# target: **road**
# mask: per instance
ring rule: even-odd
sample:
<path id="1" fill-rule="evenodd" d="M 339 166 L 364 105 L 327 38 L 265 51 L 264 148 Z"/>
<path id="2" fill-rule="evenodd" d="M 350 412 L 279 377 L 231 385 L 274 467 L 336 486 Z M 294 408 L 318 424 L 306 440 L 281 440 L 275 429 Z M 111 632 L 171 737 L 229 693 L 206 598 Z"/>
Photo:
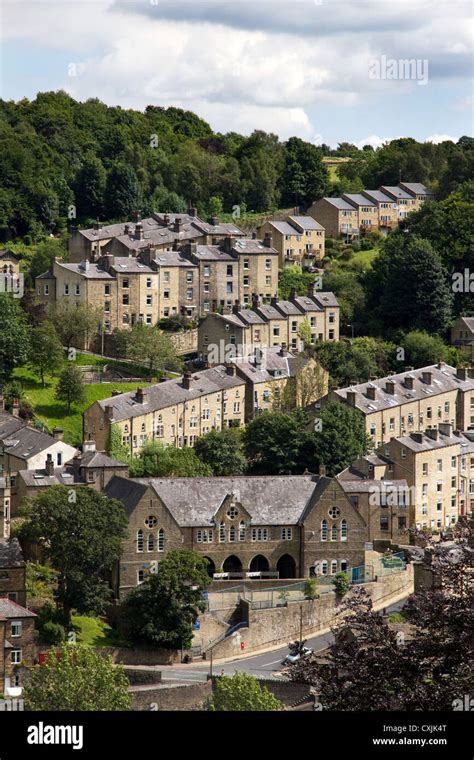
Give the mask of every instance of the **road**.
<path id="1" fill-rule="evenodd" d="M 235 672 L 243 672 L 261 678 L 275 678 L 282 677 L 282 661 L 288 652 L 287 645 L 267 653 L 245 656 L 227 663 L 222 663 L 217 660 L 213 662 L 213 675 L 231 675 Z M 199 663 L 194 662 L 189 665 L 161 666 L 163 681 L 205 681 L 210 671 L 210 661 Z M 329 632 L 312 637 L 307 640 L 307 645 L 317 652 L 326 648 L 333 640 L 333 634 Z M 399 611 L 404 607 L 405 599 L 387 608 L 387 613 L 393 613 Z"/>

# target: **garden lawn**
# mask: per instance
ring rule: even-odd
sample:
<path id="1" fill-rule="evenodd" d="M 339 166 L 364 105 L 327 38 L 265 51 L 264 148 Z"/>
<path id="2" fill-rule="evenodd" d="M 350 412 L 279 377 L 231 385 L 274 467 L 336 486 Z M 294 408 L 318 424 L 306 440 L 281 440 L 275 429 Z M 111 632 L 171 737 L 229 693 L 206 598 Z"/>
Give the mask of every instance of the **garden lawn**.
<path id="1" fill-rule="evenodd" d="M 76 640 L 78 644 L 97 647 L 122 647 L 127 644 L 121 640 L 119 635 L 110 626 L 103 618 L 74 615 L 71 618 L 72 624 L 72 628 L 76 635 Z"/>
<path id="2" fill-rule="evenodd" d="M 111 396 L 113 388 L 118 388 L 124 392 L 136 389 L 137 383 L 118 383 L 88 384 L 84 385 L 86 401 L 82 404 L 72 404 L 71 413 L 67 416 L 65 403 L 55 400 L 55 391 L 58 379 L 46 376 L 46 387 L 42 387 L 40 379 L 29 369 L 25 367 L 15 369 L 12 379 L 19 380 L 25 392 L 26 399 L 31 405 L 38 420 L 45 425 L 50 432 L 57 426 L 63 428 L 65 441 L 70 444 L 76 446 L 82 443 L 82 412 L 94 402 Z M 148 383 L 140 383 L 144 388 Z"/>

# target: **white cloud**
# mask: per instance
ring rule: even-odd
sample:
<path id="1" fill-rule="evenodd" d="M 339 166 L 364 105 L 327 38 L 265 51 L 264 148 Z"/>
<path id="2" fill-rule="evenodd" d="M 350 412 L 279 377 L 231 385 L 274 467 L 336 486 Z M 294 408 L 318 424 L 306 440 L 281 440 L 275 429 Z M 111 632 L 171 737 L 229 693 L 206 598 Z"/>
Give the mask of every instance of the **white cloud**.
<path id="1" fill-rule="evenodd" d="M 438 144 L 447 141 L 451 141 L 456 143 L 459 138 L 455 137 L 445 134 L 435 134 L 426 138 L 425 142 L 429 142 L 434 144 Z"/>

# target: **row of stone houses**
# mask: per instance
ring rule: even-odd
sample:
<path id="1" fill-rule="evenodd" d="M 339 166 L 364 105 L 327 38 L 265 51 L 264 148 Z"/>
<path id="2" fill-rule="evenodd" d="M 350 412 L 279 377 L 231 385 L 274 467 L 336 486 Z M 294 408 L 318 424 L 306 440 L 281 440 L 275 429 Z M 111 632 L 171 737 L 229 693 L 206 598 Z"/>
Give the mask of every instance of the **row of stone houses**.
<path id="1" fill-rule="evenodd" d="M 55 260 L 52 269 L 36 278 L 37 299 L 46 304 L 64 300 L 71 305 L 86 302 L 100 309 L 103 314 L 103 326 L 106 333 L 116 328 L 125 329 L 138 321 L 154 326 L 160 319 L 178 315 L 194 318 L 231 306 L 237 297 L 244 303 L 250 303 L 251 292 L 258 292 L 262 299 L 270 300 L 278 291 L 278 253 L 272 246 L 271 236 L 267 235 L 264 240 L 225 237 L 219 245 L 188 243 L 178 250 L 164 251 L 145 247 L 134 255 L 118 255 L 104 251 L 94 262 L 86 259 L 79 263 Z"/>
<path id="2" fill-rule="evenodd" d="M 256 354 L 243 353 L 224 364 L 220 363 L 196 372 L 186 371 L 181 378 L 169 380 L 130 392 L 115 391 L 111 397 L 94 402 L 83 414 L 84 439 L 92 438 L 100 451 L 106 451 L 112 426 L 119 430 L 121 439 L 132 455 L 137 454 L 148 443 L 153 440 L 176 447 L 193 446 L 196 439 L 213 430 L 243 425 L 262 412 L 283 405 L 291 407 L 309 403 L 327 390 L 328 376 L 311 360 L 296 357 L 283 347 L 261 350 Z"/>
<path id="3" fill-rule="evenodd" d="M 268 234 L 272 235 L 273 244 L 279 255 L 279 265 L 282 270 L 285 266 L 295 265 L 305 268 L 315 268 L 325 256 L 325 228 L 309 215 L 294 214 L 280 220 L 274 219 L 266 221 L 259 229 L 259 234 L 263 237 Z"/>
<path id="4" fill-rule="evenodd" d="M 308 326 L 312 343 L 322 340 L 331 341 L 339 341 L 339 320 L 340 308 L 334 293 L 317 290 L 316 285 L 312 284 L 309 288 L 307 296 L 298 296 L 294 288 L 288 300 L 272 298 L 269 303 L 263 303 L 258 294 L 253 294 L 250 308 L 244 308 L 238 300 L 231 309 L 221 314 L 210 314 L 199 324 L 198 339 L 198 351 L 205 360 L 211 361 L 217 347 L 221 357 L 223 349 L 232 353 L 234 345 L 238 349 L 238 353 L 246 353 L 249 349 L 257 347 L 264 348 L 284 344 L 294 351 L 299 351 L 302 343 L 300 332 L 303 325 Z"/>
<path id="5" fill-rule="evenodd" d="M 472 371 L 466 367 L 453 367 L 441 361 L 436 364 L 416 369 L 409 367 L 399 373 L 338 389 L 331 390 L 328 395 L 312 406 L 311 411 L 318 415 L 322 405 L 331 399 L 347 404 L 361 414 L 364 420 L 366 432 L 371 436 L 375 447 L 379 447 L 393 438 L 438 427 L 442 423 L 450 423 L 455 430 L 468 430 L 474 427 L 474 379 Z"/>
<path id="6" fill-rule="evenodd" d="M 419 210 L 423 203 L 434 198 L 432 191 L 421 183 L 407 183 L 401 182 L 396 186 L 382 186 L 377 190 L 363 190 L 359 193 L 347 193 L 338 198 L 325 197 L 315 202 L 308 210 L 308 214 L 324 227 L 327 235 L 334 237 L 343 237 L 349 241 L 364 233 L 374 230 L 378 230 L 385 233 L 389 230 L 397 228 L 399 224 L 410 212 Z"/>

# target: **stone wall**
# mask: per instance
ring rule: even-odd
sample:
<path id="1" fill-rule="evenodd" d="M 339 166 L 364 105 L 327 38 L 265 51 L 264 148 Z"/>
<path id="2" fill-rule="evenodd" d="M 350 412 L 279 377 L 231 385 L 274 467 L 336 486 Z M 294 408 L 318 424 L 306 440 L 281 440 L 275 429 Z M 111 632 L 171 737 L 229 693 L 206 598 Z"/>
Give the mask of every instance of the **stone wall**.
<path id="1" fill-rule="evenodd" d="M 102 654 L 111 656 L 114 664 L 133 665 L 170 665 L 181 660 L 181 654 L 179 650 L 156 649 L 149 649 L 133 648 L 135 649 L 99 647 L 95 651 Z"/>
<path id="2" fill-rule="evenodd" d="M 164 684 L 160 686 L 148 688 L 137 686 L 129 688 L 132 698 L 132 710 L 143 711 L 178 711 L 201 710 L 204 704 L 212 695 L 212 683 L 210 681 L 190 684 Z"/>
<path id="3" fill-rule="evenodd" d="M 242 627 L 214 647 L 213 655 L 214 659 L 233 658 L 283 645 L 300 637 L 300 629 L 305 638 L 316 635 L 320 631 L 327 629 L 336 623 L 338 610 L 342 602 L 332 591 L 322 595 L 316 601 L 289 602 L 287 607 L 281 607 L 258 610 L 252 608 L 243 600 L 241 604 L 248 607 L 248 627 Z M 372 598 L 375 609 L 382 609 L 400 598 L 413 592 L 413 567 L 410 563 L 405 570 L 385 576 L 376 582 L 366 583 L 364 587 Z"/>
<path id="4" fill-rule="evenodd" d="M 197 352 L 198 348 L 198 328 L 183 332 L 171 333 L 167 333 L 171 340 L 175 348 L 176 353 L 180 355 Z"/>

